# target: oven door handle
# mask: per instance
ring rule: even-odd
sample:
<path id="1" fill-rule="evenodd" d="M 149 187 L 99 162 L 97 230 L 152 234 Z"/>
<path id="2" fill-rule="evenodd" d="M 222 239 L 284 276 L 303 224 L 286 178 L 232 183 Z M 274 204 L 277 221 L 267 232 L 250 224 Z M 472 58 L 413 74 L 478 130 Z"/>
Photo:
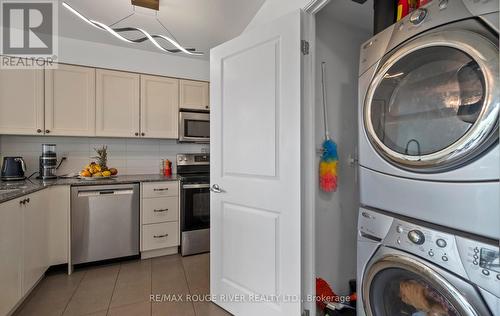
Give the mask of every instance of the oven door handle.
<path id="1" fill-rule="evenodd" d="M 208 188 L 211 186 L 208 184 L 183 184 L 182 187 L 184 189 L 197 189 Z"/>

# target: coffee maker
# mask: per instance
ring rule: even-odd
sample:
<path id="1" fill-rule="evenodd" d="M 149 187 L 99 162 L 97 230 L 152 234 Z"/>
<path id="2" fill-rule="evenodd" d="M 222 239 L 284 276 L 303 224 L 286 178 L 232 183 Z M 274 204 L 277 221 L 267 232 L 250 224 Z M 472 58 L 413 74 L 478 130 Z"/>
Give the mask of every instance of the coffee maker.
<path id="1" fill-rule="evenodd" d="M 56 171 L 57 167 L 57 163 L 56 144 L 42 144 L 42 154 L 39 158 L 39 178 L 44 179 L 52 179 L 57 178 Z"/>

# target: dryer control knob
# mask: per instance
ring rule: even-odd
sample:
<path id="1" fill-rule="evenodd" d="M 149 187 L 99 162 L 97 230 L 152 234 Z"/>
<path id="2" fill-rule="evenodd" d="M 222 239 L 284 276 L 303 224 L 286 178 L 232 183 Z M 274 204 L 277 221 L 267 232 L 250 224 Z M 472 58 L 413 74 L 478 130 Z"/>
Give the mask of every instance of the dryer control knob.
<path id="1" fill-rule="evenodd" d="M 410 22 L 414 25 L 417 25 L 423 22 L 427 14 L 427 10 L 422 8 L 416 10 L 411 14 L 410 18 Z"/>
<path id="2" fill-rule="evenodd" d="M 408 234 L 408 238 L 414 243 L 418 245 L 422 245 L 425 241 L 425 237 L 424 235 L 421 231 L 417 230 L 411 230 Z"/>

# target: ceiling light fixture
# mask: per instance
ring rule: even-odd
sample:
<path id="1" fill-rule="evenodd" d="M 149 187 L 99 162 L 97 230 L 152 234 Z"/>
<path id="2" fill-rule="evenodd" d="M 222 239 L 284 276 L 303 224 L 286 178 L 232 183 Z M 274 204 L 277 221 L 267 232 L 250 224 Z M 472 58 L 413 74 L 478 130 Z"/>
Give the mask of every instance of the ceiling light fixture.
<path id="1" fill-rule="evenodd" d="M 184 48 L 175 40 L 168 36 L 163 35 L 151 34 L 140 28 L 132 27 L 113 28 L 103 23 L 87 18 L 67 3 L 63 1 L 62 5 L 71 12 L 87 23 L 98 29 L 106 31 L 117 38 L 128 43 L 140 43 L 149 40 L 161 51 L 169 53 L 177 53 L 182 52 L 188 55 L 199 56 L 203 55 L 203 52 L 199 52 L 192 48 Z M 136 39 L 130 39 L 123 36 L 119 33 L 126 32 L 130 32 L 133 31 L 141 33 L 144 37 Z M 161 39 L 166 41 L 175 47 L 175 49 L 168 49 L 163 47 L 156 39 Z M 158 23 L 170 34 L 171 34 L 159 20 L 157 19 Z M 132 14 L 118 21 L 120 22 L 134 14 Z"/>

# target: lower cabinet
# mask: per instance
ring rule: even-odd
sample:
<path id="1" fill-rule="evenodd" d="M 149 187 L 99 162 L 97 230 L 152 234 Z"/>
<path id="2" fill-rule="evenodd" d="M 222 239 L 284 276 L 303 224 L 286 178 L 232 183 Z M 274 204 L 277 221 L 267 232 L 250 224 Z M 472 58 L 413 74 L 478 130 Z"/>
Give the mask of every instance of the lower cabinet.
<path id="1" fill-rule="evenodd" d="M 50 265 L 68 263 L 68 231 L 69 201 L 69 186 L 55 186 L 0 204 L 0 316 L 7 315 L 18 306 L 44 274 Z"/>
<path id="2" fill-rule="evenodd" d="M 23 248 L 23 236 L 22 223 L 23 219 L 22 208 L 18 200 L 14 200 L 0 204 L 0 315 L 6 315 L 18 302 L 22 296 L 21 283 Z"/>
<path id="3" fill-rule="evenodd" d="M 179 245 L 179 226 L 177 221 L 173 222 L 169 222 L 143 225 L 143 250 L 146 251 L 151 250 L 171 247 L 175 247 Z"/>
<path id="4" fill-rule="evenodd" d="M 145 183 L 141 184 L 141 258 L 147 258 L 177 253 L 180 242 L 179 207 L 179 183 L 176 181 L 162 182 Z"/>
<path id="5" fill-rule="evenodd" d="M 49 265 L 56 265 L 68 263 L 69 249 L 69 228 L 70 200 L 70 186 L 64 186 L 54 186 L 45 190 L 49 200 L 48 204 L 49 206 L 48 212 L 49 212 L 48 234 L 49 248 Z"/>
<path id="6" fill-rule="evenodd" d="M 23 277 L 22 288 L 23 294 L 31 290 L 31 289 L 43 275 L 49 266 L 48 219 L 48 200 L 44 190 L 25 196 L 22 200 L 26 201 L 22 208 L 23 218 Z"/>

